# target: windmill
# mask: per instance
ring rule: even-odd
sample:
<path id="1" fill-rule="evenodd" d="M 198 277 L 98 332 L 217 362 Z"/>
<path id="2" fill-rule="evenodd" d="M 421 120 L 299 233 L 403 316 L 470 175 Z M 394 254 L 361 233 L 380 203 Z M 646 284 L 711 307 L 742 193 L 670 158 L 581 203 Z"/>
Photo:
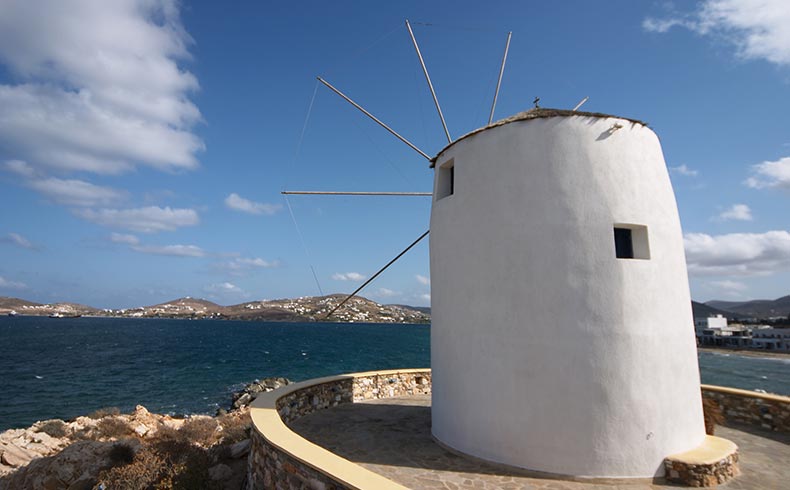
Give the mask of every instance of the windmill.
<path id="1" fill-rule="evenodd" d="M 679 216 L 659 140 L 653 131 L 641 121 L 598 113 L 577 111 L 587 98 L 569 110 L 536 107 L 495 122 L 493 116 L 511 37 L 507 41 L 488 125 L 452 140 L 419 48 L 408 21 L 407 26 L 449 143 L 432 158 L 325 80 L 318 80 L 425 158 L 434 172 L 430 232 L 430 261 L 432 284 L 431 368 L 433 373 L 432 434 L 443 444 L 465 454 L 511 466 L 571 477 L 649 478 L 663 474 L 665 457 L 701 446 L 705 439 L 698 369 L 689 290 Z M 427 231 L 352 294 L 360 290 L 427 235 Z"/>

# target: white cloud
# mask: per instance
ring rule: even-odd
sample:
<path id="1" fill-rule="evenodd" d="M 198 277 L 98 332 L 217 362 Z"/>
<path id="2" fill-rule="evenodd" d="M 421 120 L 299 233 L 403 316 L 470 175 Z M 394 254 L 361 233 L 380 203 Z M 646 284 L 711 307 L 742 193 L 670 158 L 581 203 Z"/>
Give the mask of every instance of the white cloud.
<path id="1" fill-rule="evenodd" d="M 132 245 L 137 245 L 141 242 L 137 236 L 129 234 L 111 233 L 110 240 L 114 243 L 118 243 Z"/>
<path id="2" fill-rule="evenodd" d="M 217 293 L 243 293 L 242 289 L 235 285 L 229 282 L 224 282 L 206 286 L 204 289 L 206 292 Z"/>
<path id="3" fill-rule="evenodd" d="M 430 278 L 419 274 L 415 276 L 415 277 L 420 284 L 428 286 L 430 285 Z"/>
<path id="4" fill-rule="evenodd" d="M 257 269 L 263 269 L 276 268 L 280 266 L 280 261 L 276 260 L 272 261 L 268 261 L 258 257 L 235 257 L 230 260 L 214 264 L 211 268 L 223 273 L 228 273 L 237 276 L 243 276 Z"/>
<path id="5" fill-rule="evenodd" d="M 0 156 L 21 159 L 38 168 L 47 167 L 62 170 L 115 174 L 143 165 L 169 171 L 195 168 L 198 164 L 195 154 L 203 149 L 203 142 L 191 132 L 191 126 L 201 119 L 200 112 L 187 96 L 199 87 L 196 78 L 177 64 L 178 60 L 189 59 L 188 46 L 192 41 L 179 22 L 178 2 L 171 0 L 121 0 L 110 2 L 75 0 L 64 2 L 57 0 L 5 0 L 0 17 L 0 60 L 19 81 L 15 84 L 0 84 L 0 147 L 7 153 Z"/>
<path id="6" fill-rule="evenodd" d="M 199 214 L 192 209 L 150 206 L 141 208 L 121 209 L 101 209 L 97 210 L 89 209 L 76 210 L 75 213 L 82 218 L 100 225 L 126 229 L 139 232 L 148 233 L 163 231 L 171 231 L 181 227 L 192 226 L 199 224 Z"/>
<path id="7" fill-rule="evenodd" d="M 669 167 L 670 172 L 681 175 L 693 177 L 698 175 L 699 173 L 697 170 L 691 169 L 684 164 L 679 166 L 673 167 Z"/>
<path id="8" fill-rule="evenodd" d="M 0 276 L 0 288 L 7 289 L 14 289 L 18 290 L 27 288 L 26 284 L 19 282 L 8 280 Z"/>
<path id="9" fill-rule="evenodd" d="M 273 215 L 282 209 L 282 205 L 277 204 L 259 203 L 244 198 L 235 193 L 231 193 L 224 201 L 226 206 L 230 209 L 257 215 Z"/>
<path id="10" fill-rule="evenodd" d="M 425 293 L 420 295 L 420 298 L 423 300 L 430 302 L 431 298 L 431 294 L 429 293 Z"/>
<path id="11" fill-rule="evenodd" d="M 749 187 L 758 189 L 765 188 L 779 188 L 790 189 L 790 157 L 785 157 L 775 161 L 767 161 L 753 166 L 752 169 L 756 176 L 749 177 L 744 183 Z"/>
<path id="12" fill-rule="evenodd" d="M 717 289 L 722 290 L 728 293 L 741 293 L 747 290 L 748 286 L 741 282 L 729 280 L 723 280 L 719 281 L 712 281 L 707 283 Z"/>
<path id="13" fill-rule="evenodd" d="M 193 245 L 166 245 L 162 246 L 148 245 L 132 245 L 131 249 L 138 252 L 147 254 L 167 256 L 190 257 L 203 257 L 207 254 L 204 250 L 197 246 Z"/>
<path id="14" fill-rule="evenodd" d="M 729 208 L 718 215 L 718 220 L 732 220 L 751 221 L 753 218 L 749 206 L 744 204 L 734 204 Z"/>
<path id="15" fill-rule="evenodd" d="M 84 181 L 73 179 L 62 179 L 51 177 L 43 179 L 30 181 L 29 186 L 57 203 L 73 206 L 84 207 L 113 205 L 125 199 L 127 193 L 108 187 L 98 186 Z"/>
<path id="16" fill-rule="evenodd" d="M 6 169 L 14 173 L 23 177 L 30 178 L 35 177 L 35 170 L 31 167 L 26 162 L 19 160 L 10 160 L 5 163 Z"/>
<path id="17" fill-rule="evenodd" d="M 697 24 L 695 21 L 681 18 L 657 19 L 653 18 L 647 18 L 643 21 L 642 26 L 646 31 L 660 33 L 666 33 L 673 27 L 678 26 L 687 28 L 693 30 L 697 29 Z"/>
<path id="18" fill-rule="evenodd" d="M 685 235 L 684 242 L 689 273 L 693 275 L 710 275 L 739 276 L 769 275 L 782 270 L 790 269 L 790 232 L 780 230 L 761 233 L 738 233 L 713 236 L 701 233 L 690 233 Z"/>
<path id="19" fill-rule="evenodd" d="M 374 295 L 375 296 L 383 298 L 389 298 L 393 297 L 398 296 L 402 293 L 386 288 L 383 288 L 383 287 L 378 289 Z"/>
<path id="20" fill-rule="evenodd" d="M 366 276 L 356 272 L 348 272 L 346 273 L 336 273 L 332 275 L 332 280 L 345 281 L 353 281 L 358 282 L 363 281 L 367 278 Z"/>
<path id="21" fill-rule="evenodd" d="M 3 242 L 12 244 L 22 248 L 33 250 L 37 249 L 38 247 L 24 237 L 14 232 L 10 232 L 5 236 L 0 238 L 0 242 Z"/>
<path id="22" fill-rule="evenodd" d="M 790 66 L 790 4 L 787 0 L 704 0 L 694 13 L 686 14 L 672 14 L 670 18 L 662 19 L 648 18 L 644 20 L 642 26 L 646 31 L 664 33 L 676 26 L 691 30 L 701 35 L 713 36 L 735 46 L 738 56 L 745 59 L 763 59 L 780 66 Z"/>

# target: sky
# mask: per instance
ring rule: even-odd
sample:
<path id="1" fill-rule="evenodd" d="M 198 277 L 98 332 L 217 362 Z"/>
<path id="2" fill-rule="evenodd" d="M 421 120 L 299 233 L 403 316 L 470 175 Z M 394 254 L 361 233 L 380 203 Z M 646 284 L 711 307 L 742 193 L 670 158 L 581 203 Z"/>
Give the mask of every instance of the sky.
<path id="1" fill-rule="evenodd" d="M 282 190 L 431 192 L 433 173 L 424 159 L 315 80 L 321 76 L 432 156 L 447 143 L 404 21 L 410 19 L 453 138 L 487 123 L 507 33 L 513 32 L 495 120 L 528 109 L 537 95 L 543 107 L 570 108 L 589 95 L 583 109 L 643 120 L 659 135 L 679 206 L 693 299 L 773 299 L 790 293 L 790 2 L 779 0 L 629 1 L 441 1 L 230 2 L 155 0 L 0 0 L 0 294 L 41 302 L 70 301 L 108 309 L 153 304 L 188 295 L 223 303 L 350 292 L 429 228 L 430 197 L 281 196 Z M 381 303 L 430 304 L 428 244 L 426 239 L 361 293 Z"/>

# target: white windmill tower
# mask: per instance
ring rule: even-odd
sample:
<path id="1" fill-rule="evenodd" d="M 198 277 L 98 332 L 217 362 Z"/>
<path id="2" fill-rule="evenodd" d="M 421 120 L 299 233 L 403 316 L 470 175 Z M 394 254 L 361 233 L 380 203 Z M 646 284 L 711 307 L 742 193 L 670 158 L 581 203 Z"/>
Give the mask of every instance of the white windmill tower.
<path id="1" fill-rule="evenodd" d="M 634 478 L 661 476 L 665 457 L 701 446 L 705 436 L 691 306 L 679 215 L 660 144 L 654 132 L 639 121 L 592 112 L 570 110 L 535 109 L 492 123 L 496 93 L 488 125 L 452 141 L 423 60 L 407 20 L 407 25 L 447 136 L 448 145 L 432 159 L 326 81 L 320 81 L 429 160 L 435 172 L 431 220 L 430 261 L 432 285 L 431 365 L 433 373 L 432 431 L 437 440 L 450 448 L 479 458 L 521 468 L 574 477 Z M 498 95 L 510 39 L 509 34 L 496 91 Z M 398 256 L 358 289 L 352 296 L 394 262 Z"/>
<path id="2" fill-rule="evenodd" d="M 705 437 L 692 315 L 679 215 L 658 138 L 642 123 L 606 115 L 534 108 L 459 138 L 436 156 L 431 226 L 433 435 L 446 445 L 481 458 L 515 466 L 564 475 L 604 477 L 650 477 L 662 473 L 665 457 L 700 446 Z"/>

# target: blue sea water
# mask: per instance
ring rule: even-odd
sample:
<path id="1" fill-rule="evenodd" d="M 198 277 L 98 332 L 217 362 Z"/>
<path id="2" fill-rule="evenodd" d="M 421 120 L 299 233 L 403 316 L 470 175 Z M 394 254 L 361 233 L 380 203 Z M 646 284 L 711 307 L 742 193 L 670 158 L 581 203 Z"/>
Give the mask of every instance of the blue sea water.
<path id="1" fill-rule="evenodd" d="M 36 317 L 0 317 L 0 430 L 27 426 L 38 420 L 53 418 L 69 419 L 105 407 L 117 407 L 126 412 L 141 403 L 153 412 L 180 414 L 191 413 L 214 413 L 217 407 L 228 405 L 233 391 L 256 378 L 283 376 L 295 381 L 340 373 L 407 367 L 426 367 L 430 365 L 430 327 L 426 325 L 340 324 L 248 322 L 202 320 L 118 319 L 96 318 L 57 319 Z M 790 394 L 790 358 L 780 360 L 704 353 L 699 354 L 703 383 Z"/>

